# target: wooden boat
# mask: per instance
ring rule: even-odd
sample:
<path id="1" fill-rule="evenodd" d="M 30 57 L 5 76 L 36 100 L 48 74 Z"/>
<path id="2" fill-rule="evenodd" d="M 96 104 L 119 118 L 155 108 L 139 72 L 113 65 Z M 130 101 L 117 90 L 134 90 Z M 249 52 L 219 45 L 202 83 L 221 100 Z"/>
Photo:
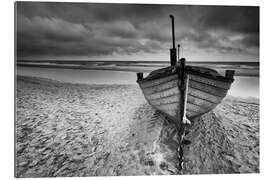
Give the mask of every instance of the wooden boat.
<path id="1" fill-rule="evenodd" d="M 199 116 L 208 112 L 215 108 L 222 100 L 226 95 L 233 81 L 233 71 L 226 71 L 226 76 L 222 76 L 214 70 L 202 67 L 186 66 L 186 72 L 188 79 L 188 83 L 186 91 L 186 114 L 187 118 L 193 118 Z M 165 68 L 156 70 L 152 72 L 145 78 L 139 78 L 137 81 L 147 101 L 155 108 L 160 111 L 164 113 L 174 121 L 179 121 L 181 117 L 180 117 L 180 91 L 181 87 L 178 85 L 180 84 L 179 71 L 176 69 L 180 68 L 178 64 L 177 66 L 172 66 Z"/>
<path id="2" fill-rule="evenodd" d="M 173 47 L 171 50 L 171 66 L 153 71 L 148 76 L 144 78 L 142 73 L 137 73 L 138 78 L 137 81 L 147 101 L 156 109 L 160 111 L 174 121 L 177 126 L 181 124 L 187 118 L 193 118 L 204 114 L 214 109 L 223 99 L 226 95 L 233 81 L 234 71 L 230 70 L 226 70 L 226 74 L 224 77 L 215 70 L 203 67 L 189 66 L 185 66 L 185 59 L 182 58 L 177 64 L 177 61 L 174 34 L 174 20 L 171 14 L 172 21 Z M 178 54 L 179 50 L 180 45 L 178 45 Z"/>

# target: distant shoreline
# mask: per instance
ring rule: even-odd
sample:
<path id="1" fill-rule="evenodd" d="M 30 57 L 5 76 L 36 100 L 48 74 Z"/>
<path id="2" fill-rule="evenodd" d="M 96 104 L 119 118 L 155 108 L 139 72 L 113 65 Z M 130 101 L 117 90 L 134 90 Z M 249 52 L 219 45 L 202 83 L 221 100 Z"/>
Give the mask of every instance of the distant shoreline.
<path id="1" fill-rule="evenodd" d="M 165 67 L 169 65 L 169 61 L 81 61 L 51 60 L 42 60 L 38 61 L 30 60 L 24 60 L 22 61 L 17 61 L 16 64 L 19 67 L 47 68 L 64 69 L 70 69 L 93 70 L 101 70 L 118 71 L 141 72 L 150 72 L 156 69 Z M 240 76 L 259 77 L 259 62 L 245 62 L 237 61 L 239 62 L 219 61 L 188 61 L 186 65 L 193 65 L 211 68 L 219 71 L 223 71 L 227 69 L 235 70 L 235 76 Z"/>
<path id="2" fill-rule="evenodd" d="M 20 75 L 16 75 L 17 82 L 19 80 L 27 79 L 31 81 L 35 80 L 36 81 L 43 81 L 55 83 L 59 83 L 75 85 L 98 86 L 116 86 L 120 85 L 129 86 L 138 86 L 135 84 L 120 84 L 116 83 L 108 84 L 104 83 L 104 84 L 95 83 L 91 84 L 87 83 L 73 82 L 60 81 L 55 79 L 50 78 L 38 77 L 34 76 Z M 236 99 L 241 99 L 243 101 L 253 101 L 257 103 L 255 104 L 259 104 L 259 98 L 254 96 L 246 97 L 237 96 L 229 95 L 228 95 L 224 98 Z"/>

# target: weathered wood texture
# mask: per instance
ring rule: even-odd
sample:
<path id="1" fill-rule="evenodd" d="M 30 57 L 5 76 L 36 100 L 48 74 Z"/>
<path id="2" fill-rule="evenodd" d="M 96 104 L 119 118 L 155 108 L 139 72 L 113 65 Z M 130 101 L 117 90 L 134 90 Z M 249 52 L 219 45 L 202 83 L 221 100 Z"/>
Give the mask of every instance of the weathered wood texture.
<path id="1" fill-rule="evenodd" d="M 186 103 L 187 116 L 190 118 L 201 115 L 211 110 L 217 106 L 222 100 L 226 95 L 231 85 L 232 81 L 224 82 L 213 78 L 209 78 L 198 76 L 200 75 L 189 74 L 189 80 L 187 96 L 187 105 Z M 142 90 L 145 97 L 150 104 L 158 110 L 163 112 L 172 118 L 179 119 L 179 111 L 180 107 L 179 104 L 180 96 L 180 92 L 178 86 L 178 76 L 176 73 L 172 73 L 172 74 L 168 76 L 155 79 L 151 79 L 147 81 L 142 80 L 138 82 Z"/>

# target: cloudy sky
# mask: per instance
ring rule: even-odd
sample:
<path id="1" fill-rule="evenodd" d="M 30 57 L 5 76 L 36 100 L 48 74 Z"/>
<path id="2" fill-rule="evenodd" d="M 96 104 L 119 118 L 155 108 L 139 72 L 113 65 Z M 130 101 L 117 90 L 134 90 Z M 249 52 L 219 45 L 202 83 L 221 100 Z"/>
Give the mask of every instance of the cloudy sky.
<path id="1" fill-rule="evenodd" d="M 202 61 L 218 60 L 225 61 L 259 61 L 259 7 L 194 6 L 184 5 L 148 5 L 114 4 L 67 3 L 19 2 L 16 4 L 17 14 L 17 55 L 19 60 L 26 59 L 34 59 L 38 60 L 45 59 L 113 60 L 169 60 L 169 50 L 172 46 L 171 39 L 171 25 L 169 14 L 173 14 L 175 17 L 176 42 L 181 44 L 181 55 L 187 58 L 187 60 Z"/>

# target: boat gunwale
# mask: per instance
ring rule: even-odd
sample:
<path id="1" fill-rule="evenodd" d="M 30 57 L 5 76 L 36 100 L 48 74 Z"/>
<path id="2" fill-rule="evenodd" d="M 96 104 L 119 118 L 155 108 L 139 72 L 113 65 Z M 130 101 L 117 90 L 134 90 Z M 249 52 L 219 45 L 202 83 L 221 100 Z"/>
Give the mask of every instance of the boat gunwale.
<path id="1" fill-rule="evenodd" d="M 200 66 L 186 66 L 186 73 L 188 74 L 195 75 L 207 78 L 214 80 L 221 81 L 227 83 L 232 83 L 234 80 L 234 78 L 231 78 L 220 75 L 217 71 L 217 75 L 216 76 L 209 73 L 205 73 L 195 69 L 192 69 L 192 67 L 194 67 L 198 68 Z M 149 75 L 143 79 L 137 80 L 137 83 L 142 82 L 146 82 L 150 80 L 154 80 L 169 76 L 177 74 L 177 70 L 175 69 L 179 68 L 179 65 L 175 65 L 177 66 L 168 66 L 168 67 L 155 70 L 156 72 L 171 68 L 175 68 L 170 71 L 166 71 L 162 73 L 157 74 L 150 76 Z M 203 68 L 202 66 L 201 68 Z"/>

